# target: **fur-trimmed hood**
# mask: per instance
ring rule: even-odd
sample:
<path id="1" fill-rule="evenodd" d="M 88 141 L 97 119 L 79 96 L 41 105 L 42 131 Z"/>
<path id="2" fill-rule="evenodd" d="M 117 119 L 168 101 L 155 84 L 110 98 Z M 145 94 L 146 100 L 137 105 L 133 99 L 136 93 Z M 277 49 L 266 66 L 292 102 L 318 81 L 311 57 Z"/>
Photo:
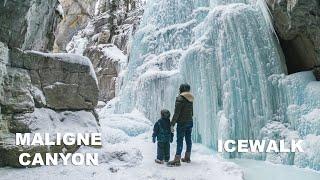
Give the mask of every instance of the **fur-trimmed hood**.
<path id="1" fill-rule="evenodd" d="M 184 92 L 180 94 L 182 96 L 188 100 L 189 102 L 193 102 L 194 100 L 194 96 L 190 93 L 192 92 Z"/>

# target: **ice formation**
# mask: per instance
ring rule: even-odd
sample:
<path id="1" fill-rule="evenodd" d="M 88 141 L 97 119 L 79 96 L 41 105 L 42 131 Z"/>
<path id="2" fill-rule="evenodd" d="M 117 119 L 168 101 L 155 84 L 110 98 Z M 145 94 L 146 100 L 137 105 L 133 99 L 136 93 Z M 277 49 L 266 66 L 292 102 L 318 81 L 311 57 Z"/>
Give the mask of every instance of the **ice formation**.
<path id="1" fill-rule="evenodd" d="M 142 112 L 150 119 L 154 121 L 158 118 L 160 109 L 167 108 L 172 112 L 179 84 L 185 82 L 189 83 L 196 98 L 194 109 L 195 132 L 193 139 L 215 149 L 218 139 L 253 139 L 264 138 L 261 129 L 267 124 L 277 122 L 285 127 L 295 135 L 297 130 L 300 138 L 304 138 L 309 134 L 319 135 L 319 131 L 312 127 L 319 127 L 319 118 L 314 116 L 320 107 L 320 100 L 319 96 L 320 84 L 316 82 L 311 72 L 303 72 L 287 76 L 281 50 L 273 29 L 267 9 L 263 1 L 229 0 L 151 0 L 147 3 L 141 24 L 133 40 L 129 63 L 123 77 L 118 86 L 116 112 L 121 113 L 131 112 L 135 108 Z M 307 165 L 300 163 L 302 157 L 296 160 L 290 154 L 280 163 L 293 164 L 320 170 L 319 160 L 313 158 L 319 165 Z M 238 154 L 228 154 L 229 157 L 242 156 Z M 269 159 L 264 156 L 258 156 L 262 159 Z M 313 140 L 317 138 L 305 138 Z"/>

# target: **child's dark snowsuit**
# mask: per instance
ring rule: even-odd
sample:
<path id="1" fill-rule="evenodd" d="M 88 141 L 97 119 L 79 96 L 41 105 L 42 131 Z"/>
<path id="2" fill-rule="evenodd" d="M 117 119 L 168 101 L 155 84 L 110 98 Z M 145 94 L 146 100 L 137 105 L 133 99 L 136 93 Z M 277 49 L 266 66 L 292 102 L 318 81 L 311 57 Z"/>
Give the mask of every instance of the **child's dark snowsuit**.
<path id="1" fill-rule="evenodd" d="M 154 126 L 153 133 L 153 142 L 158 141 L 157 146 L 157 159 L 161 161 L 166 160 L 164 161 L 169 161 L 170 157 L 170 144 L 173 140 L 173 133 L 171 133 L 170 124 L 170 119 L 168 118 L 163 118 L 163 117 L 157 121 Z"/>

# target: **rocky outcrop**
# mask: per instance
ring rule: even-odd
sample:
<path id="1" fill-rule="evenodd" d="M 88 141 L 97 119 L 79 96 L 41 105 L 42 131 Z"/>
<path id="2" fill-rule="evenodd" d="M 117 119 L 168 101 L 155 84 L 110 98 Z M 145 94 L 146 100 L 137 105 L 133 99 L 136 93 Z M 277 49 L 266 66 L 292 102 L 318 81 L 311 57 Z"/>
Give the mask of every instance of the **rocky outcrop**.
<path id="1" fill-rule="evenodd" d="M 288 70 L 290 74 L 292 73 L 304 70 L 308 70 L 312 69 L 316 65 L 320 65 L 320 4 L 318 0 L 266 0 L 273 17 L 274 23 L 275 28 L 278 34 L 282 48 L 286 57 Z"/>
<path id="2" fill-rule="evenodd" d="M 126 64 L 127 58 L 122 51 L 118 49 L 115 45 L 111 44 L 99 44 L 101 45 L 88 47 L 84 54 L 91 59 L 97 76 L 100 91 L 99 94 L 99 100 L 106 102 L 112 99 L 115 95 L 116 83 L 116 79 L 120 73 L 121 65 Z"/>
<path id="3" fill-rule="evenodd" d="M 14 48 L 10 53 L 10 62 L 12 66 L 25 69 L 29 71 L 32 84 L 42 91 L 45 97 L 47 107 L 58 110 L 70 110 L 93 109 L 97 104 L 98 98 L 98 91 L 99 93 L 96 77 L 92 65 L 89 59 L 82 56 L 71 54 L 52 54 L 29 51 L 24 52 Z"/>
<path id="4" fill-rule="evenodd" d="M 42 153 L 62 152 L 62 149 L 67 149 L 73 152 L 77 150 L 77 146 L 73 146 L 67 147 L 63 145 L 50 147 L 42 146 L 15 146 L 13 133 L 36 133 L 77 132 L 82 133 L 99 131 L 98 122 L 94 114 L 94 108 L 97 104 L 98 100 L 98 86 L 96 77 L 91 63 L 89 59 L 85 57 L 71 54 L 56 54 L 42 53 L 34 51 L 24 51 L 17 49 L 9 50 L 9 60 L 5 67 L 6 71 L 0 79 L 2 79 L 0 91 L 4 96 L 0 99 L 1 111 L 0 121 L 2 125 L 0 142 L 0 166 L 7 166 L 20 167 L 18 160 L 19 155 L 23 152 L 29 152 L 33 154 L 38 151 Z"/>
<path id="5" fill-rule="evenodd" d="M 53 44 L 54 40 L 54 35 L 53 33 L 56 25 L 59 20 L 59 17 L 56 12 L 56 8 L 58 4 L 58 0 L 48 0 L 44 1 L 34 0 L 26 0 L 22 1 L 16 0 L 11 0 L 9 1 L 2 1 L 0 7 L 0 23 L 1 21 L 0 30 L 0 41 L 6 44 L 10 47 L 15 47 L 25 49 L 30 49 L 44 51 L 52 49 Z"/>
<path id="6" fill-rule="evenodd" d="M 1 102 L 2 108 L 2 112 L 6 114 L 19 113 L 27 112 L 31 112 L 34 110 L 34 106 L 35 106 L 33 98 L 30 92 L 31 86 L 31 80 L 27 70 L 15 68 L 7 67 L 7 73 L 4 77 L 3 88 L 4 94 L 4 98 Z"/>
<path id="7" fill-rule="evenodd" d="M 50 51 L 53 46 L 54 35 L 53 34 L 59 18 L 59 14 L 64 13 L 59 8 L 57 0 L 40 1 L 38 0 L 30 0 L 20 1 L 12 0 L 0 5 L 0 18 L 1 22 L 0 27 L 0 167 L 5 166 L 22 167 L 18 162 L 19 155 L 24 152 L 28 152 L 33 156 L 35 152 L 43 153 L 64 152 L 75 152 L 79 146 L 16 146 L 14 140 L 15 140 L 14 133 L 45 133 L 69 132 L 74 133 L 99 132 L 99 123 L 93 108 L 97 105 L 99 92 L 96 76 L 91 61 L 87 58 L 79 55 L 60 53 L 55 54 L 49 53 L 43 53 L 38 51 Z"/>
<path id="8" fill-rule="evenodd" d="M 59 0 L 60 4 L 61 11 L 62 21 L 59 23 L 55 32 L 56 36 L 54 47 L 54 51 L 57 52 L 65 52 L 66 50 L 66 46 L 68 43 L 77 32 L 82 29 L 85 28 L 90 18 L 94 13 L 94 9 L 96 0 Z"/>
<path id="9" fill-rule="evenodd" d="M 67 50 L 69 53 L 80 54 L 89 57 L 93 64 L 98 79 L 100 92 L 99 97 L 99 101 L 108 101 L 114 97 L 115 97 L 116 79 L 119 75 L 119 72 L 122 66 L 126 64 L 128 60 L 128 53 L 130 50 L 129 41 L 135 32 L 140 22 L 140 19 L 143 13 L 142 4 L 136 6 L 136 8 L 126 12 L 121 6 L 117 7 L 118 9 L 114 11 L 115 15 L 113 22 L 116 28 L 117 29 L 111 30 L 110 17 L 109 12 L 111 11 L 106 1 L 100 0 L 96 6 L 97 8 L 94 16 L 90 20 L 87 26 L 75 35 L 67 46 Z"/>

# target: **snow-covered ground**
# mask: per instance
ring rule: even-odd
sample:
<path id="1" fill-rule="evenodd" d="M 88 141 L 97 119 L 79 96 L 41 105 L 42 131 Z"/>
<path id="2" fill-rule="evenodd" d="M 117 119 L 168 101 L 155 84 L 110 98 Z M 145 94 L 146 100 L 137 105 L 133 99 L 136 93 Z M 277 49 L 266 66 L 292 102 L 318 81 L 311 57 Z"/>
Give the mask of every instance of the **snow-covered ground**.
<path id="1" fill-rule="evenodd" d="M 243 168 L 245 180 L 282 180 L 286 179 L 291 180 L 319 180 L 320 178 L 320 174 L 319 172 L 308 169 L 298 168 L 294 166 L 275 164 L 265 161 L 260 161 L 244 159 L 236 159 L 231 161 L 236 163 Z"/>
<path id="2" fill-rule="evenodd" d="M 46 166 L 35 168 L 20 169 L 8 168 L 0 168 L 0 176 L 2 180 L 20 179 L 22 180 L 26 179 L 30 180 L 47 179 L 45 180 L 56 179 L 86 180 L 91 179 L 128 179 L 132 180 L 155 179 L 174 179 L 178 180 L 195 179 L 211 179 L 213 178 L 221 180 L 243 180 L 243 173 L 240 167 L 234 163 L 223 160 L 214 155 L 212 151 L 200 144 L 194 144 L 192 155 L 192 163 L 188 164 L 184 164 L 180 167 L 168 167 L 165 165 L 161 165 L 154 163 L 156 152 L 156 144 L 151 143 L 152 123 L 137 111 L 127 114 L 111 114 L 105 111 L 100 111 L 100 121 L 102 129 L 103 147 L 99 149 L 88 147 L 81 147 L 78 152 L 99 152 L 99 166 L 76 166 L 70 165 Z M 171 154 L 173 157 L 175 150 L 175 142 L 171 146 Z"/>
<path id="3" fill-rule="evenodd" d="M 123 114 L 112 114 L 112 108 L 106 107 L 98 110 L 102 132 L 103 147 L 98 149 L 90 147 L 81 147 L 77 152 L 86 153 L 99 153 L 99 166 L 78 166 L 70 165 L 46 166 L 35 168 L 20 169 L 8 168 L 0 168 L 0 180 L 7 180 L 15 179 L 24 180 L 33 180 L 44 179 L 48 180 L 59 179 L 82 180 L 95 179 L 100 180 L 111 179 L 115 180 L 119 179 L 132 180 L 164 180 L 168 179 L 177 180 L 208 180 L 212 179 L 223 180 L 282 180 L 286 178 L 293 180 L 316 180 L 320 179 L 320 173 L 308 170 L 297 168 L 293 166 L 277 165 L 266 162 L 251 160 L 228 160 L 222 159 L 211 150 L 200 144 L 194 144 L 192 154 L 192 163 L 188 164 L 183 163 L 181 167 L 170 167 L 154 163 L 156 152 L 156 144 L 151 143 L 152 124 L 143 114 L 135 110 L 131 113 Z M 175 142 L 171 146 L 171 155 L 173 156 L 175 152 Z"/>

